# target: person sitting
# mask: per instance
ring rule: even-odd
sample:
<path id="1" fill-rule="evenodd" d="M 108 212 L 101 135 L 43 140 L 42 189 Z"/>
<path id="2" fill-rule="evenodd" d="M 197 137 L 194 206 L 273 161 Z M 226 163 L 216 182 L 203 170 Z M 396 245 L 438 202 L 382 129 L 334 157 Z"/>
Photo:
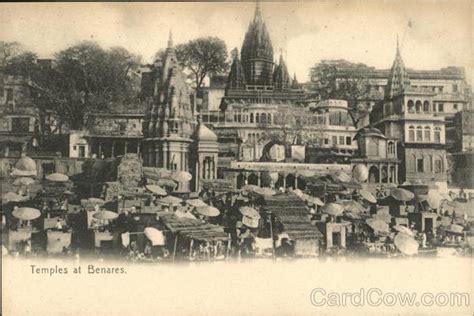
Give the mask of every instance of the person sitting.
<path id="1" fill-rule="evenodd" d="M 61 222 L 62 221 L 58 218 L 56 223 L 55 225 L 55 229 L 58 230 L 62 230 L 63 228 Z"/>

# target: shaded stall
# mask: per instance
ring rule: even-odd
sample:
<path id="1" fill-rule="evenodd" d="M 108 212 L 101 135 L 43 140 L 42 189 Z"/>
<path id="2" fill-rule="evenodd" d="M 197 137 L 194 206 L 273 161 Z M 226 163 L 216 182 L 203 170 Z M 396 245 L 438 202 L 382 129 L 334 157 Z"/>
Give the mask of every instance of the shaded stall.
<path id="1" fill-rule="evenodd" d="M 178 217 L 173 214 L 163 214 L 160 218 L 165 227 L 174 235 L 172 248 L 173 260 L 178 254 L 192 258 L 204 255 L 211 257 L 218 258 L 222 256 L 225 257 L 228 251 L 230 240 L 228 234 L 224 232 L 224 227 L 217 225 L 213 225 L 200 220 L 188 218 Z M 212 250 L 204 249 L 206 247 L 212 247 Z M 196 241 L 198 245 L 194 245 Z M 207 253 L 200 253 L 203 251 Z"/>
<path id="2" fill-rule="evenodd" d="M 308 217 L 308 211 L 303 200 L 295 194 L 290 193 L 288 194 L 280 194 L 264 197 L 264 209 L 272 214 L 273 214 L 275 221 L 282 225 L 280 226 L 276 225 L 274 235 L 281 233 L 286 233 L 293 240 L 294 250 L 294 254 L 297 256 L 314 256 L 318 254 L 319 250 L 319 241 L 322 236 L 321 232 L 316 227 L 312 225 Z"/>

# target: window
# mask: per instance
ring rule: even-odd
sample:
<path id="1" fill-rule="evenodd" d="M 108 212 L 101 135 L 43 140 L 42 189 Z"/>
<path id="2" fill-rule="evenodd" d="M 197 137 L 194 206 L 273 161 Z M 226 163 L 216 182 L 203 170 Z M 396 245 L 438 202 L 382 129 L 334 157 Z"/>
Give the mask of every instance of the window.
<path id="1" fill-rule="evenodd" d="M 85 147 L 84 145 L 80 145 L 79 148 L 79 155 L 78 153 L 79 158 L 84 158 L 85 156 Z"/>
<path id="2" fill-rule="evenodd" d="M 443 171 L 442 164 L 442 160 L 440 158 L 436 158 L 435 161 L 435 173 L 442 173 Z"/>
<path id="3" fill-rule="evenodd" d="M 254 117 L 253 113 L 250 113 L 250 123 L 254 123 Z"/>
<path id="4" fill-rule="evenodd" d="M 258 112 L 256 115 L 256 123 L 260 123 L 260 115 Z"/>
<path id="5" fill-rule="evenodd" d="M 415 105 L 416 113 L 420 113 L 421 111 L 422 105 L 421 101 L 417 100 L 419 101 L 416 101 Z"/>
<path id="6" fill-rule="evenodd" d="M 458 104 L 454 103 L 456 104 L 453 104 L 453 106 L 454 110 L 458 110 Z"/>
<path id="7" fill-rule="evenodd" d="M 437 127 L 436 127 L 434 131 L 434 139 L 435 143 L 441 143 L 441 128 Z"/>
<path id="8" fill-rule="evenodd" d="M 77 146 L 75 144 L 73 147 L 73 150 L 77 150 Z"/>
<path id="9" fill-rule="evenodd" d="M 431 140 L 431 131 L 430 127 L 425 127 L 424 130 L 424 141 L 426 142 L 430 142 Z"/>
<path id="10" fill-rule="evenodd" d="M 344 137 L 345 136 L 339 136 L 339 144 L 344 145 L 345 144 Z"/>
<path id="11" fill-rule="evenodd" d="M 267 123 L 266 120 L 267 122 L 266 115 L 265 113 L 262 113 L 261 118 L 261 123 L 265 123 L 263 124 Z"/>
<path id="12" fill-rule="evenodd" d="M 333 145 L 337 145 L 337 136 L 332 136 L 332 143 Z"/>
<path id="13" fill-rule="evenodd" d="M 11 88 L 7 88 L 6 91 L 6 100 L 7 102 L 12 101 L 13 101 L 13 89 Z"/>
<path id="14" fill-rule="evenodd" d="M 429 101 L 425 101 L 423 104 L 423 111 L 427 113 L 430 111 L 430 106 Z"/>
<path id="15" fill-rule="evenodd" d="M 351 137 L 347 136 L 346 139 L 346 145 L 351 145 L 352 141 Z"/>
<path id="16" fill-rule="evenodd" d="M 439 103 L 438 106 L 438 112 L 444 112 L 444 104 L 443 103 Z"/>
<path id="17" fill-rule="evenodd" d="M 458 85 L 457 84 L 453 84 L 452 87 L 452 89 L 453 93 L 457 93 L 458 91 Z"/>
<path id="18" fill-rule="evenodd" d="M 125 132 L 126 130 L 126 123 L 124 122 L 120 122 L 119 125 L 119 131 L 121 132 Z"/>
<path id="19" fill-rule="evenodd" d="M 393 142 L 389 142 L 388 145 L 388 153 L 393 155 L 394 153 L 395 155 L 395 144 Z"/>
<path id="20" fill-rule="evenodd" d="M 411 100 L 409 100 L 407 104 L 408 108 L 408 112 L 410 113 L 414 113 L 414 102 Z"/>
<path id="21" fill-rule="evenodd" d="M 415 140 L 415 133 L 414 128 L 415 127 L 411 126 L 409 128 L 409 140 L 410 142 L 414 142 Z"/>
<path id="22" fill-rule="evenodd" d="M 417 161 L 417 172 L 424 172 L 424 160 L 423 158 L 419 158 L 415 161 Z"/>
<path id="23" fill-rule="evenodd" d="M 416 141 L 418 142 L 422 142 L 423 140 L 423 131 L 421 126 L 418 126 L 416 129 Z"/>
<path id="24" fill-rule="evenodd" d="M 327 144 L 325 145 L 329 144 L 329 139 L 327 138 L 324 139 L 324 144 Z"/>
<path id="25" fill-rule="evenodd" d="M 25 133 L 29 132 L 29 118 L 12 118 L 12 126 L 11 131 L 14 132 L 21 133 Z"/>

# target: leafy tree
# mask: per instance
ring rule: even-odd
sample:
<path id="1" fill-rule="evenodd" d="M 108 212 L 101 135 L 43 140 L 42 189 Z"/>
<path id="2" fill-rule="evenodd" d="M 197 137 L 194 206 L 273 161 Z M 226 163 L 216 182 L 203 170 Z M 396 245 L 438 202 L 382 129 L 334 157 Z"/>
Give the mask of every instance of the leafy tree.
<path id="1" fill-rule="evenodd" d="M 310 69 L 310 75 L 311 83 L 310 90 L 313 97 L 317 97 L 321 100 L 332 99 L 340 99 L 348 101 L 349 111 L 354 124 L 357 127 L 360 120 L 365 116 L 369 114 L 369 110 L 365 102 L 370 98 L 370 87 L 368 75 L 372 69 L 362 64 L 355 64 L 342 60 L 335 61 L 323 61 Z"/>
<path id="2" fill-rule="evenodd" d="M 183 44 L 176 45 L 175 49 L 178 61 L 185 71 L 188 72 L 192 80 L 193 86 L 198 90 L 202 87 L 204 79 L 207 77 L 219 74 L 227 71 L 229 64 L 227 60 L 228 57 L 226 45 L 224 41 L 216 37 L 203 37 L 195 39 Z M 163 59 L 166 50 L 160 50 L 155 55 L 155 59 Z"/>

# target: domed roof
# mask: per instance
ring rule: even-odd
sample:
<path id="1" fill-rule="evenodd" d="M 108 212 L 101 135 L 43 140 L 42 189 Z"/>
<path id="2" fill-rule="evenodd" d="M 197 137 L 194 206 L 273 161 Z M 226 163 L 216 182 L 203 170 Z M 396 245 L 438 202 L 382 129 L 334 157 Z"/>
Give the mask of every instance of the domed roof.
<path id="1" fill-rule="evenodd" d="M 203 124 L 201 122 L 198 126 L 197 135 L 197 139 L 200 141 L 208 141 L 217 142 L 218 137 L 217 136 L 213 131 Z"/>
<path id="2" fill-rule="evenodd" d="M 37 175 L 37 171 L 36 162 L 31 158 L 27 156 L 22 156 L 17 162 L 13 171 L 13 175 L 24 176 L 35 176 Z"/>
<path id="3" fill-rule="evenodd" d="M 20 158 L 15 165 L 15 168 L 21 171 L 36 171 L 36 165 L 35 161 L 31 158 L 27 156 L 24 156 Z"/>
<path id="4" fill-rule="evenodd" d="M 382 139 L 386 139 L 385 135 L 378 129 L 373 127 L 366 127 L 359 130 L 356 135 L 355 138 L 357 138 L 361 136 L 370 137 L 370 136 L 384 138 Z"/>

